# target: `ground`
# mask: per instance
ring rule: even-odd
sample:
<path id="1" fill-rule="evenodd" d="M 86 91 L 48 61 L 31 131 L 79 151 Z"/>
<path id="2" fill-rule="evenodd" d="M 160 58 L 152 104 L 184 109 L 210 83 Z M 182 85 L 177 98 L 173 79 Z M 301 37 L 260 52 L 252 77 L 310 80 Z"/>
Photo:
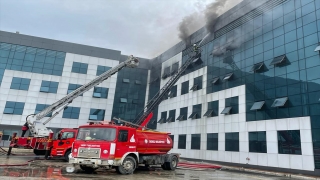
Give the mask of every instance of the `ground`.
<path id="1" fill-rule="evenodd" d="M 139 180 L 143 179 L 164 180 L 171 179 L 180 180 L 199 180 L 222 179 L 252 180 L 262 179 L 273 180 L 284 180 L 290 178 L 284 177 L 262 174 L 246 173 L 238 171 L 205 169 L 198 170 L 182 169 L 177 169 L 174 171 L 165 171 L 160 167 L 156 167 L 146 168 L 142 167 L 136 170 L 134 174 L 125 176 L 117 174 L 114 170 L 107 170 L 99 169 L 93 174 L 87 174 L 78 167 L 74 173 L 67 173 L 66 168 L 69 164 L 61 159 L 45 160 L 39 158 L 28 152 L 23 155 L 15 155 L 7 156 L 3 154 L 0 154 L 0 180 L 12 179 L 16 180 L 21 179 L 25 180 L 32 179 L 59 179 L 63 180 L 74 179 L 104 179 L 115 180 L 121 178 L 128 180 Z M 22 166 L 2 166 L 6 164 L 26 164 Z M 33 160 L 28 163 L 29 160 Z"/>

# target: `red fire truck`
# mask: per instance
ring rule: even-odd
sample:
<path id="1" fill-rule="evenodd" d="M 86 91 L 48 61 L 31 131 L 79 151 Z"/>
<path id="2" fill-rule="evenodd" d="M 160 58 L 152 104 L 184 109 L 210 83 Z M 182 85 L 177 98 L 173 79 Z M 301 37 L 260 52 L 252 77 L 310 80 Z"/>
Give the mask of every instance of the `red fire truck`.
<path id="1" fill-rule="evenodd" d="M 139 65 L 139 59 L 130 55 L 126 61 L 122 62 L 118 65 L 103 73 L 91 81 L 83 85 L 56 102 L 46 108 L 40 112 L 36 114 L 31 114 L 26 117 L 26 125 L 29 129 L 30 133 L 32 137 L 17 137 L 15 132 L 13 135 L 9 149 L 7 154 L 10 155 L 12 148 L 18 148 L 33 149 L 36 155 L 46 155 L 46 158 L 51 155 L 52 157 L 61 156 L 68 160 L 69 155 L 71 151 L 72 144 L 75 138 L 77 133 L 77 129 L 63 129 L 58 133 L 56 134 L 56 138 L 53 138 L 53 132 L 45 126 L 46 124 L 57 115 L 75 99 L 85 92 L 104 81 L 125 67 L 134 68 Z M 41 121 L 47 114 L 55 112 L 52 116 L 42 123 Z"/>
<path id="2" fill-rule="evenodd" d="M 172 87 L 182 75 L 185 70 L 193 63 L 199 61 L 201 51 L 198 47 L 197 50 L 193 51 L 193 55 L 180 67 L 160 90 L 149 102 L 144 109 L 133 122 L 129 122 L 115 118 L 114 119 L 123 123 L 121 125 L 110 122 L 109 123 L 103 122 L 90 123 L 89 125 L 80 126 L 78 132 L 76 140 L 74 142 L 72 149 L 72 157 L 70 157 L 69 162 L 73 165 L 67 168 L 67 172 L 74 172 L 76 165 L 79 165 L 81 169 L 87 172 L 92 172 L 99 168 L 110 169 L 114 167 L 119 174 L 132 174 L 140 163 L 147 166 L 152 165 L 161 165 L 164 170 L 175 170 L 179 160 L 179 154 L 169 153 L 173 146 L 173 142 L 169 135 L 171 133 L 160 132 L 146 128 L 153 115 L 153 111 L 168 95 Z"/>

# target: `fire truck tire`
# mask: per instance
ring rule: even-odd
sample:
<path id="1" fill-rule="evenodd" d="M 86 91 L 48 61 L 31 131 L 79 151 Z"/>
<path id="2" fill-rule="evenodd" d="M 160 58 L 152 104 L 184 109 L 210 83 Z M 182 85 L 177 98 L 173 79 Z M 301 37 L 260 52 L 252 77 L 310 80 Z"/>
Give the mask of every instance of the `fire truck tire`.
<path id="1" fill-rule="evenodd" d="M 166 163 L 165 163 L 161 165 L 162 169 L 164 170 L 168 170 Z"/>
<path id="2" fill-rule="evenodd" d="M 34 149 L 34 154 L 37 155 L 45 155 L 46 151 L 44 150 L 40 150 Z"/>
<path id="3" fill-rule="evenodd" d="M 68 162 L 69 162 L 69 155 L 71 154 L 71 150 L 70 150 L 66 151 L 66 152 L 64 156 L 65 161 Z"/>
<path id="4" fill-rule="evenodd" d="M 164 165 L 166 169 L 163 170 L 175 170 L 178 164 L 178 158 L 176 156 L 172 156 L 170 162 L 165 162 Z"/>
<path id="5" fill-rule="evenodd" d="M 136 161 L 133 157 L 129 156 L 127 156 L 123 161 L 121 165 L 116 167 L 116 172 L 123 175 L 127 175 L 131 174 L 135 171 L 136 167 Z"/>
<path id="6" fill-rule="evenodd" d="M 87 173 L 91 174 L 92 173 L 98 168 L 95 168 L 89 167 L 82 165 L 80 165 L 80 168 Z"/>

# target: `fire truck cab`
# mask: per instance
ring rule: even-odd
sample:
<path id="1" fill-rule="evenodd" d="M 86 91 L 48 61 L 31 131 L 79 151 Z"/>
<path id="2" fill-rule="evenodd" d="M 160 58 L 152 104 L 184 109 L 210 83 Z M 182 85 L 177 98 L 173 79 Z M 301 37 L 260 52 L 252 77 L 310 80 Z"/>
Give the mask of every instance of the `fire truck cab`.
<path id="1" fill-rule="evenodd" d="M 74 141 L 77 134 L 77 128 L 64 128 L 56 134 L 54 139 L 53 141 L 53 145 L 51 149 L 51 157 L 65 157 L 63 158 L 67 161 L 69 160 L 69 156 L 71 152 L 72 145 Z"/>
<path id="2" fill-rule="evenodd" d="M 100 123 L 102 124 L 84 125 L 79 127 L 78 134 L 72 148 L 72 158 L 69 159 L 69 163 L 73 164 L 73 172 L 76 165 L 80 165 L 81 169 L 87 172 L 92 172 L 99 168 L 110 169 L 115 168 L 119 174 L 132 174 L 139 164 L 150 165 L 162 165 L 162 168 L 166 170 L 174 170 L 177 166 L 179 158 L 179 154 L 167 154 L 171 149 L 173 144 L 172 140 L 169 136 L 170 133 L 142 130 L 131 127 L 118 125 L 111 123 L 106 124 Z"/>

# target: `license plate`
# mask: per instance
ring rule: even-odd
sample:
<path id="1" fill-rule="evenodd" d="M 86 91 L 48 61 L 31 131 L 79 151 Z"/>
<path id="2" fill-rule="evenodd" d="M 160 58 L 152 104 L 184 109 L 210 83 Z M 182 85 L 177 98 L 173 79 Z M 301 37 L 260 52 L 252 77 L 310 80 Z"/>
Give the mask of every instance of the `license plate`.
<path id="1" fill-rule="evenodd" d="M 92 164 L 91 161 L 82 161 L 82 164 Z"/>

